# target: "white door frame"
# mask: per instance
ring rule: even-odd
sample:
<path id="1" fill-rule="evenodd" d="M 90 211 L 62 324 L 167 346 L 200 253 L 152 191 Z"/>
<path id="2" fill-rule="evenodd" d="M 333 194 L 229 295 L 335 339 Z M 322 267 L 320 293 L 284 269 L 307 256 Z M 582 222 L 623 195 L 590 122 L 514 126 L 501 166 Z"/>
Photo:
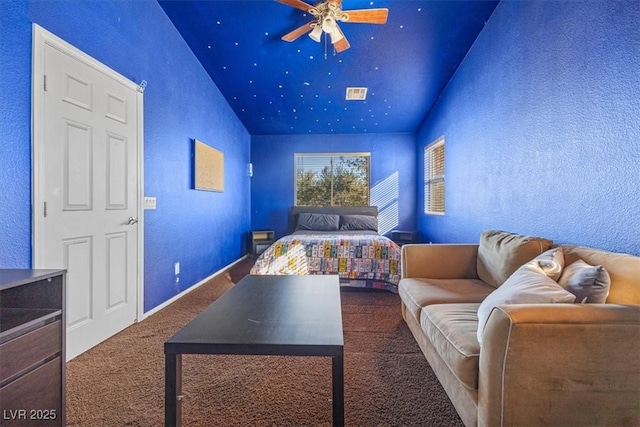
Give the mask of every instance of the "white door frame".
<path id="1" fill-rule="evenodd" d="M 44 62 L 45 44 L 68 54 L 98 70 L 137 92 L 136 103 L 138 114 L 138 158 L 137 171 L 138 187 L 136 191 L 136 196 L 138 212 L 138 242 L 136 286 L 137 309 L 136 321 L 141 321 L 144 317 L 144 221 L 143 198 L 144 191 L 143 148 L 144 143 L 143 134 L 143 93 L 138 85 L 38 25 L 33 23 L 32 90 L 32 185 L 32 268 L 39 268 L 42 264 L 42 245 L 44 221 L 44 203 L 45 195 L 40 193 L 44 187 L 42 181 L 44 174 L 39 168 L 42 163 L 44 147 L 44 93 L 43 88 L 44 82 Z"/>

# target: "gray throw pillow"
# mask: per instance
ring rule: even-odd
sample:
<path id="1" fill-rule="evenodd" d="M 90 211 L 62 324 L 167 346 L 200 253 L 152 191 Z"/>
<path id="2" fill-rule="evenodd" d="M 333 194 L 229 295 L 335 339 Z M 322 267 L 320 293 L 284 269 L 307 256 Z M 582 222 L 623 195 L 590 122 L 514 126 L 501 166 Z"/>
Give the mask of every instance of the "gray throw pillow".
<path id="1" fill-rule="evenodd" d="M 340 230 L 367 230 L 378 231 L 377 217 L 368 215 L 340 215 Z"/>
<path id="2" fill-rule="evenodd" d="M 558 281 L 561 286 L 576 296 L 576 303 L 605 303 L 610 289 L 611 282 L 609 274 L 603 266 L 593 266 L 588 264 L 582 260 L 577 260 L 566 267 Z"/>
<path id="3" fill-rule="evenodd" d="M 331 214 L 307 213 L 299 213 L 297 217 L 296 230 L 321 231 L 337 231 L 339 228 L 339 215 Z"/>

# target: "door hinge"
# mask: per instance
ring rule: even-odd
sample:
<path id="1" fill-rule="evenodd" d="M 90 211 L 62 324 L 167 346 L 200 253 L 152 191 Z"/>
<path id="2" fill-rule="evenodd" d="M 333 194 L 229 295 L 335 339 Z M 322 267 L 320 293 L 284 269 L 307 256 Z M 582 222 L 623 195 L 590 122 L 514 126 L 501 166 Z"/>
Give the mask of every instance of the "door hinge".
<path id="1" fill-rule="evenodd" d="M 43 213 L 45 218 L 47 217 L 47 203 L 45 200 L 44 205 Z"/>
<path id="2" fill-rule="evenodd" d="M 47 91 L 47 78 L 46 74 L 42 77 L 44 77 L 44 91 Z"/>

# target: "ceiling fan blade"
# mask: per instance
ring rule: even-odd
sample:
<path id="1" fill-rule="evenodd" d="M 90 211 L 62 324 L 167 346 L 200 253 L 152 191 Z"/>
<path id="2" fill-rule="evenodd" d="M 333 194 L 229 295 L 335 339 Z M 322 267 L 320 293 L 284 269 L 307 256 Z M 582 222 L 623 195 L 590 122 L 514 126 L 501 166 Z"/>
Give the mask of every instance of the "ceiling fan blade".
<path id="1" fill-rule="evenodd" d="M 342 22 L 355 23 L 385 24 L 387 20 L 388 14 L 388 9 L 384 8 L 377 8 L 375 9 L 349 10 L 342 11 L 348 16 L 344 19 L 341 19 Z"/>
<path id="2" fill-rule="evenodd" d="M 342 52 L 350 48 L 350 45 L 339 26 L 336 26 L 336 30 L 342 37 L 334 43 L 333 44 L 333 45 L 335 49 L 338 53 Z"/>
<path id="3" fill-rule="evenodd" d="M 282 37 L 281 39 L 285 41 L 291 42 L 297 39 L 308 32 L 312 30 L 312 28 L 311 24 L 315 22 L 316 21 L 312 21 L 290 32 Z"/>
<path id="4" fill-rule="evenodd" d="M 301 0 L 275 0 L 281 3 L 304 11 L 307 12 L 313 7 Z"/>

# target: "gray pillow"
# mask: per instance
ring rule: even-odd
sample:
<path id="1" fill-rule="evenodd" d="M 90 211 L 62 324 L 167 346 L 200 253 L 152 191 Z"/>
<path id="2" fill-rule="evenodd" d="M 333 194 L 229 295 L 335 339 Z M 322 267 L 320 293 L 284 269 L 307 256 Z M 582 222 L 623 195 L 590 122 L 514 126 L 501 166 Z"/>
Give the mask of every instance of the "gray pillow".
<path id="1" fill-rule="evenodd" d="M 605 303 L 608 295 L 611 283 L 609 274 L 603 266 L 593 266 L 588 264 L 582 260 L 577 260 L 566 267 L 558 281 L 561 286 L 576 296 L 576 303 Z"/>
<path id="2" fill-rule="evenodd" d="M 297 216 L 296 230 L 323 231 L 337 231 L 339 228 L 339 215 L 331 214 L 307 213 L 299 213 Z"/>
<path id="3" fill-rule="evenodd" d="M 378 231 L 377 217 L 368 215 L 340 215 L 340 230 L 367 230 Z"/>

